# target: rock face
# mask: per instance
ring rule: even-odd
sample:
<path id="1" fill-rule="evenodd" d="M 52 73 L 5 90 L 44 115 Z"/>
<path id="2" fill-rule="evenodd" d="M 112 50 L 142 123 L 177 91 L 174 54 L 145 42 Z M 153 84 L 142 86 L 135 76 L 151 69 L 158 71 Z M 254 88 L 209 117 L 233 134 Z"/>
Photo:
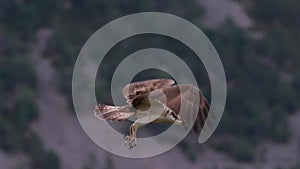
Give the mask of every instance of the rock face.
<path id="1" fill-rule="evenodd" d="M 204 9 L 203 24 L 207 27 L 212 28 L 216 28 L 223 24 L 227 19 L 231 19 L 236 25 L 242 28 L 246 29 L 252 26 L 253 26 L 253 22 L 251 19 L 244 10 L 239 3 L 236 2 L 231 0 L 198 0 L 201 5 Z"/>
<path id="2" fill-rule="evenodd" d="M 15 164 L 17 160 L 18 159 L 14 156 L 11 156 L 7 154 L 2 152 L 1 150 L 0 152 L 0 160 L 1 168 L 4 169 L 10 169 L 17 166 L 15 165 L 17 164 Z"/>
<path id="3" fill-rule="evenodd" d="M 47 149 L 50 149 L 57 153 L 61 161 L 62 167 L 64 169 L 72 168 L 73 169 L 81 169 L 85 166 L 98 167 L 104 158 L 105 154 L 100 148 L 89 139 L 82 129 L 74 114 L 70 113 L 65 97 L 58 92 L 58 82 L 57 84 L 58 76 L 50 60 L 43 58 L 42 54 L 47 44 L 48 39 L 51 37 L 51 31 L 47 30 L 40 30 L 37 34 L 37 40 L 32 50 L 32 58 L 38 77 L 38 101 L 40 113 L 39 119 L 32 124 L 32 128 L 40 135 Z M 93 156 L 98 159 L 100 159 L 91 165 L 90 157 Z"/>
<path id="4" fill-rule="evenodd" d="M 246 169 L 254 168 L 261 168 L 272 169 L 283 164 L 289 164 L 298 160 L 294 158 L 300 157 L 296 152 L 299 140 L 299 134 L 292 138 L 292 145 L 276 145 L 266 144 L 266 162 L 257 162 L 250 164 L 244 164 L 238 163 L 224 154 L 212 150 L 205 145 L 200 145 L 194 141 L 190 140 L 192 146 L 197 155 L 197 163 L 191 162 L 179 147 L 177 147 L 164 154 L 152 158 L 142 159 L 128 159 L 112 155 L 104 151 L 94 143 L 89 138 L 84 132 L 75 116 L 70 111 L 64 96 L 58 92 L 58 78 L 55 69 L 51 64 L 50 60 L 43 58 L 43 50 L 46 48 L 48 39 L 51 37 L 51 31 L 43 29 L 37 33 L 37 40 L 32 49 L 32 59 L 39 78 L 38 87 L 38 100 L 40 112 L 40 116 L 38 120 L 33 123 L 32 127 L 42 138 L 46 148 L 52 150 L 57 153 L 61 161 L 61 169 L 81 169 L 86 166 L 93 168 L 104 168 L 107 164 L 107 156 L 111 156 L 115 168 L 141 168 L 145 169 L 158 168 L 170 168 L 176 166 L 176 168 L 216 168 L 237 167 Z M 204 25 L 212 28 L 216 28 L 222 24 L 228 18 L 232 19 L 239 27 L 247 29 L 254 24 L 239 4 L 230 0 L 199 0 L 205 11 L 203 19 Z M 300 133 L 297 123 L 300 119 L 299 115 L 290 120 L 292 125 L 293 133 Z M 4 160 L 2 159 L 10 158 L 0 153 L 0 162 L 5 161 L 9 169 L 11 160 Z M 284 153 L 279 154 L 276 152 L 288 152 L 288 154 Z"/>

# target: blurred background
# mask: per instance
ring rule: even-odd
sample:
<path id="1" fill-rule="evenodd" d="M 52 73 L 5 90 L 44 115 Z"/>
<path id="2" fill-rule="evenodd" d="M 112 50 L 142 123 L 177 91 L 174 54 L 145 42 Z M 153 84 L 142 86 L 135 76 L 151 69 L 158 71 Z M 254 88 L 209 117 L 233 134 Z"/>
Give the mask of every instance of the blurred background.
<path id="1" fill-rule="evenodd" d="M 190 1 L 178 0 L 133 0 L 129 1 L 117 0 L 54 0 L 50 1 L 46 0 L 0 0 L 0 163 L 1 169 L 122 169 L 136 168 L 151 169 L 178 168 L 205 169 L 300 169 L 300 114 L 299 110 L 300 92 L 299 44 L 300 40 L 300 1 L 290 0 L 200 0 Z M 147 11 L 154 11 L 170 13 L 184 18 L 196 25 L 207 35 L 217 50 L 223 63 L 227 78 L 228 92 L 226 107 L 222 120 L 213 136 L 204 144 L 198 144 L 196 135 L 192 133 L 173 149 L 161 155 L 145 159 L 130 159 L 117 156 L 103 150 L 88 138 L 79 124 L 74 111 L 71 98 L 72 72 L 75 61 L 84 43 L 93 33 L 108 22 L 128 14 Z M 96 82 L 98 102 L 112 103 L 110 93 L 110 83 L 114 69 L 125 57 L 135 51 L 150 47 L 162 48 L 173 52 L 182 58 L 192 69 L 203 92 L 210 98 L 210 86 L 207 74 L 201 62 L 189 48 L 176 40 L 161 35 L 145 34 L 126 39 L 116 45 L 106 56 L 98 71 L 99 77 Z M 156 70 L 148 70 L 139 73 L 134 80 L 161 77 L 169 77 L 167 73 Z M 140 133 L 158 133 L 154 126 L 140 130 Z M 124 123 L 124 134 L 126 134 L 129 123 Z"/>

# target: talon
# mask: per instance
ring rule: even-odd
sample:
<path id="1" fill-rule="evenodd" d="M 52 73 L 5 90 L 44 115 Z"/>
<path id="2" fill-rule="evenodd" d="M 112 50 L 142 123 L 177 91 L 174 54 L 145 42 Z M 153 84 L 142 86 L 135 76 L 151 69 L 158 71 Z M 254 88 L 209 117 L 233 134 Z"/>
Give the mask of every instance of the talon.
<path id="1" fill-rule="evenodd" d="M 131 146 L 131 148 L 135 147 L 137 144 L 135 140 L 134 142 L 132 142 L 130 146 Z"/>
<path id="2" fill-rule="evenodd" d="M 124 136 L 124 140 L 127 142 L 130 142 L 131 137 L 129 136 Z"/>
<path id="3" fill-rule="evenodd" d="M 128 136 L 126 136 L 124 137 L 125 141 L 125 146 L 129 149 L 131 149 L 137 145 L 136 140 L 135 138 Z"/>

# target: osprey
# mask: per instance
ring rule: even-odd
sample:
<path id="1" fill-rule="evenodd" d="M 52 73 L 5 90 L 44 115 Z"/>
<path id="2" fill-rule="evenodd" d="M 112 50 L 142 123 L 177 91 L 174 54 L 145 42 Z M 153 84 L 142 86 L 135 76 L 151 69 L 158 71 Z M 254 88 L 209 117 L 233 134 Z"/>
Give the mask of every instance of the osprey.
<path id="1" fill-rule="evenodd" d="M 194 112 L 196 119 L 192 125 L 194 131 L 199 135 L 204 125 L 209 112 L 210 106 L 207 100 L 200 90 L 193 86 L 188 84 L 184 85 L 174 85 L 174 80 L 168 79 L 153 79 L 149 80 L 131 83 L 125 86 L 123 90 L 123 95 L 127 100 L 127 104 L 123 106 L 113 106 L 101 104 L 96 106 L 94 112 L 95 116 L 102 120 L 113 120 L 122 121 L 132 117 L 136 119 L 132 125 L 130 126 L 129 135 L 124 137 L 126 146 L 130 149 L 136 146 L 136 137 L 138 129 L 150 123 L 161 123 L 181 125 L 187 129 L 187 122 Z M 192 109 L 186 106 L 181 110 L 181 99 L 183 98 L 187 99 L 189 103 L 188 106 L 197 108 Z M 195 98 L 196 96 L 200 98 Z"/>

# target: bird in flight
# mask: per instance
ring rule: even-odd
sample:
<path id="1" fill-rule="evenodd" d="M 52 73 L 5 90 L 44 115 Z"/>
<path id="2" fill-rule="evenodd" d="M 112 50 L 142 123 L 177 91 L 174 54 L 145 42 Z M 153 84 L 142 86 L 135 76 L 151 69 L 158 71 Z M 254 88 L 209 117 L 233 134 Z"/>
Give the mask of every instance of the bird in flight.
<path id="1" fill-rule="evenodd" d="M 188 84 L 179 85 L 175 85 L 174 80 L 168 79 L 150 79 L 152 80 L 141 81 L 128 84 L 123 89 L 123 95 L 127 100 L 127 104 L 123 106 L 113 106 L 100 104 L 95 107 L 94 113 L 96 117 L 102 120 L 122 121 L 132 117 L 136 119 L 129 129 L 129 135 L 124 137 L 126 146 L 130 149 L 136 146 L 137 133 L 138 129 L 151 123 L 160 123 L 181 125 L 187 129 L 187 123 L 194 114 L 194 120 L 191 127 L 199 135 L 204 125 L 209 112 L 210 107 L 209 103 L 201 91 L 192 85 Z M 186 105 L 182 105 L 182 100 L 185 100 Z"/>

